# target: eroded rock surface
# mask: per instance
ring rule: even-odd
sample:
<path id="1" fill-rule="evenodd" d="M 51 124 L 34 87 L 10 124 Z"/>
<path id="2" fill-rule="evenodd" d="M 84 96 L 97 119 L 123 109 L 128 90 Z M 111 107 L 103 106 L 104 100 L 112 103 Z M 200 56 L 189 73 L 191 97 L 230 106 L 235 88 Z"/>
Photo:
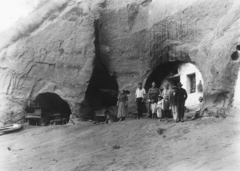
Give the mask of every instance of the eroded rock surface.
<path id="1" fill-rule="evenodd" d="M 36 30 L 26 37 L 24 37 L 15 42 L 7 48 L 2 50 L 0 55 L 1 65 L 0 79 L 1 95 L 5 103 L 1 103 L 1 116 L 7 111 L 11 109 L 16 110 L 13 112 L 20 112 L 24 106 L 27 98 L 35 98 L 39 93 L 48 92 L 53 92 L 66 99 L 73 109 L 77 108 L 77 106 L 84 98 L 84 93 L 87 88 L 88 82 L 91 76 L 93 67 L 93 61 L 95 56 L 94 51 L 94 29 L 93 25 L 94 21 L 94 17 L 84 3 L 76 4 L 66 6 L 64 9 L 59 10 L 59 15 L 56 19 L 46 18 L 44 23 Z"/>
<path id="2" fill-rule="evenodd" d="M 187 62 L 191 61 L 198 67 L 202 74 L 205 86 L 204 92 L 208 106 L 227 106 L 231 101 L 234 91 L 235 82 L 240 62 L 231 60 L 231 56 L 236 50 L 236 46 L 239 41 L 239 31 L 238 31 L 240 12 L 240 5 L 238 1 L 232 0 L 222 1 L 214 0 L 210 2 L 205 0 L 197 1 L 178 1 L 173 0 L 169 1 L 153 1 L 147 5 L 138 5 L 146 1 L 129 1 L 125 5 L 121 4 L 116 10 L 117 1 L 112 1 L 108 10 L 104 11 L 101 20 L 101 45 L 109 48 L 111 52 L 102 54 L 103 58 L 108 64 L 110 72 L 117 72 L 118 83 L 121 88 L 129 89 L 133 92 L 137 86 L 137 82 L 141 81 L 145 82 L 150 74 L 156 67 L 165 62 L 178 60 Z M 131 93 L 131 100 L 134 100 L 134 93 Z"/>
<path id="3" fill-rule="evenodd" d="M 34 30 L 0 51 L 0 62 L 1 111 L 0 115 L 3 119 L 11 108 L 16 112 L 23 110 L 27 98 L 33 98 L 40 93 L 47 92 L 53 92 L 58 94 L 70 104 L 73 112 L 78 113 L 80 104 L 84 99 L 88 84 L 92 77 L 96 49 L 94 20 L 98 19 L 99 51 L 98 57 L 101 59 L 101 63 L 107 68 L 109 76 L 115 76 L 119 89 L 127 89 L 131 91 L 130 98 L 130 110 L 134 110 L 134 91 L 139 81 L 145 82 L 150 74 L 159 65 L 168 61 L 191 61 L 198 67 L 202 74 L 204 81 L 204 94 L 209 106 L 227 106 L 231 103 L 239 66 L 238 60 L 232 61 L 231 56 L 235 51 L 239 42 L 240 2 L 236 0 L 187 0 L 183 1 L 171 0 L 166 1 L 142 0 L 129 0 L 121 1 L 117 0 L 79 1 L 65 1 L 63 6 L 44 19 Z"/>

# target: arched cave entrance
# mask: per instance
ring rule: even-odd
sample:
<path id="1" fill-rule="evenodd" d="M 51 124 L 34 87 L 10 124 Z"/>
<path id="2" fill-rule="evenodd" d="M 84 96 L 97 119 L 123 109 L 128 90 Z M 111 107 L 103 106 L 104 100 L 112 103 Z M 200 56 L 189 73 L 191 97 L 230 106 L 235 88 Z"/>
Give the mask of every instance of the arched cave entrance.
<path id="1" fill-rule="evenodd" d="M 183 83 L 183 88 L 186 89 L 186 90 L 188 94 L 188 98 L 186 102 L 186 107 L 190 108 L 194 108 L 198 103 L 198 98 L 203 95 L 203 80 L 202 76 L 200 72 L 194 64 L 188 62 L 178 61 L 168 61 L 170 62 L 165 62 L 161 64 L 150 74 L 145 83 L 145 88 L 147 92 L 151 87 L 152 82 L 155 82 L 157 86 L 160 90 L 163 90 L 165 84 L 167 83 L 170 85 L 170 89 L 179 82 Z"/>
<path id="2" fill-rule="evenodd" d="M 93 71 L 88 87 L 86 91 L 85 98 L 81 105 L 80 113 L 82 118 L 90 118 L 94 116 L 94 112 L 93 111 L 101 110 L 112 106 L 115 106 L 117 102 L 118 92 L 118 85 L 115 73 L 111 74 L 110 74 L 108 69 L 106 65 L 102 59 L 102 54 L 100 49 L 99 34 L 99 24 L 97 19 L 94 23 L 95 29 L 95 39 L 94 43 L 95 47 L 95 54 L 94 67 Z"/>
<path id="3" fill-rule="evenodd" d="M 49 122 L 57 117 L 58 118 L 65 118 L 66 122 L 68 122 L 70 114 L 71 114 L 71 110 L 67 102 L 61 98 L 58 94 L 47 92 L 46 93 L 42 93 L 36 96 L 36 97 L 33 102 L 34 102 L 34 106 L 38 106 L 42 108 L 42 118 L 43 118 L 46 125 L 51 123 Z"/>

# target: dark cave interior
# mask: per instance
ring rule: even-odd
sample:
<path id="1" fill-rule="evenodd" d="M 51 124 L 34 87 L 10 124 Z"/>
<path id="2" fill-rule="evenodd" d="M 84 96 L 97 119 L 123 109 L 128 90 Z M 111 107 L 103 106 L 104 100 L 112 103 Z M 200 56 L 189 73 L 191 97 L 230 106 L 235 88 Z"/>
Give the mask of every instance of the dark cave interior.
<path id="1" fill-rule="evenodd" d="M 59 113 L 64 117 L 69 118 L 70 114 L 71 114 L 71 110 L 67 102 L 61 98 L 58 94 L 47 92 L 46 93 L 42 93 L 37 96 L 34 100 L 35 105 L 39 106 L 44 108 L 45 114 L 50 114 Z"/>
<path id="2" fill-rule="evenodd" d="M 156 82 L 156 87 L 160 88 L 159 87 L 166 76 L 170 74 L 170 75 L 174 75 L 178 73 L 178 69 L 179 65 L 180 65 L 186 62 L 180 61 L 176 61 L 172 62 L 167 62 L 160 65 L 151 73 L 147 79 L 146 83 L 145 84 L 145 88 L 147 92 L 152 86 L 152 82 Z M 172 81 L 176 84 L 179 80 L 177 79 Z"/>
<path id="3" fill-rule="evenodd" d="M 90 79 L 88 87 L 86 93 L 85 98 L 85 102 L 87 102 L 89 107 L 93 110 L 100 110 L 104 108 L 107 108 L 111 106 L 115 106 L 117 102 L 118 92 L 118 85 L 117 80 L 115 75 L 110 75 L 110 74 L 106 66 L 102 60 L 101 57 L 100 44 L 99 39 L 98 20 L 96 20 L 94 24 L 95 24 L 95 36 L 96 38 L 94 43 L 95 45 L 95 53 L 94 68 L 91 79 Z"/>

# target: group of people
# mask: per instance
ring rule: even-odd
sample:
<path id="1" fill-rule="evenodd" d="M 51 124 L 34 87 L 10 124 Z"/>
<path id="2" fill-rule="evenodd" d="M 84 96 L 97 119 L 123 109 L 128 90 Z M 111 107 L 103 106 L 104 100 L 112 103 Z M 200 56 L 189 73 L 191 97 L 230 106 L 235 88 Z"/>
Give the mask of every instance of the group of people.
<path id="1" fill-rule="evenodd" d="M 144 117 L 143 116 L 144 105 L 147 99 L 148 103 L 148 109 L 149 117 L 158 117 L 160 122 L 162 118 L 167 117 L 171 117 L 172 114 L 174 119 L 177 122 L 182 121 L 183 123 L 184 119 L 184 116 L 185 102 L 188 96 L 186 90 L 182 88 L 182 84 L 180 83 L 177 84 L 177 87 L 173 86 L 171 91 L 169 88 L 169 84 L 165 84 L 163 91 L 159 90 L 156 86 L 155 82 L 153 82 L 152 85 L 147 94 L 141 83 L 138 84 L 139 87 L 136 90 L 136 102 L 138 114 L 138 119 L 142 119 Z M 119 119 L 119 121 L 124 120 L 127 114 L 128 98 L 129 93 L 127 91 L 123 90 L 119 93 L 117 105 L 118 107 L 118 112 L 117 116 Z"/>
<path id="2" fill-rule="evenodd" d="M 179 81 L 176 86 L 172 86 L 171 90 L 169 87 L 169 84 L 165 84 L 163 90 L 160 89 L 156 87 L 156 83 L 154 81 L 153 83 L 147 94 L 146 92 L 142 85 L 142 83 L 139 83 L 135 93 L 136 97 L 136 103 L 138 115 L 138 119 L 143 119 L 143 114 L 144 108 L 148 103 L 148 117 L 157 118 L 159 118 L 159 122 L 160 121 L 164 118 L 172 118 L 176 122 L 184 122 L 185 104 L 185 102 L 188 97 L 186 90 L 183 87 L 182 89 L 182 85 Z M 119 120 L 120 121 L 124 120 L 127 115 L 127 111 L 129 91 L 122 90 L 119 95 L 117 104 L 118 108 L 118 112 L 117 116 Z M 201 96 L 199 99 L 199 105 L 195 115 L 194 115 L 192 119 L 194 119 L 200 116 L 201 115 L 201 111 L 203 108 L 203 99 Z"/>
<path id="3" fill-rule="evenodd" d="M 148 108 L 149 117 L 154 117 L 152 118 L 158 117 L 160 122 L 162 118 L 169 118 L 173 117 L 173 119 L 177 122 L 181 121 L 182 123 L 184 120 L 185 102 L 188 96 L 186 90 L 182 88 L 182 84 L 180 82 L 175 86 L 172 87 L 172 90 L 169 89 L 169 84 L 165 84 L 163 89 L 162 91 L 157 88 L 155 82 L 153 82 L 152 85 L 147 94 L 146 93 L 145 89 L 142 87 L 142 83 L 139 83 L 139 87 L 136 91 L 136 97 L 138 113 L 138 119 L 142 118 L 143 108 L 145 100 L 146 99 L 147 99 L 149 103 Z"/>

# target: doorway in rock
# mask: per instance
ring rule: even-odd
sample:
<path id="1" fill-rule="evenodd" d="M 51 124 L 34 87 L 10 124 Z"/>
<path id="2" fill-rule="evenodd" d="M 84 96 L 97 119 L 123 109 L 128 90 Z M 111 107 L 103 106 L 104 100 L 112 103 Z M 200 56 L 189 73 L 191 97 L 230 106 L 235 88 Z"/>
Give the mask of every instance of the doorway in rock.
<path id="1" fill-rule="evenodd" d="M 199 92 L 197 91 L 197 87 L 201 80 L 201 84 L 203 84 L 203 81 L 201 73 L 195 65 L 191 63 L 187 63 L 182 61 L 175 61 L 173 62 L 167 62 L 160 65 L 150 74 L 145 83 L 145 88 L 147 92 L 150 89 L 152 82 L 155 82 L 158 88 L 162 91 L 164 87 L 164 85 L 168 83 L 171 90 L 174 85 L 175 87 L 178 82 L 180 82 L 183 84 L 183 88 L 186 89 L 186 90 L 188 94 L 188 98 L 186 102 L 186 107 L 190 108 L 194 108 L 198 104 L 198 100 L 200 96 L 203 96 L 203 91 Z"/>
<path id="2" fill-rule="evenodd" d="M 168 81 L 170 85 L 172 85 L 176 86 L 179 81 L 180 83 L 180 76 L 176 75 L 178 76 L 173 76 L 169 78 L 167 78 L 167 82 Z"/>
<path id="3" fill-rule="evenodd" d="M 108 71 L 105 65 L 100 61 L 96 61 L 97 63 L 92 74 L 92 76 L 87 89 L 85 97 L 85 100 L 93 111 L 99 110 L 113 106 L 116 106 L 118 94 L 118 86 L 116 78 L 114 75 L 111 76 Z"/>
<path id="4" fill-rule="evenodd" d="M 39 110 L 40 109 L 41 114 L 42 124 L 46 125 L 53 124 L 64 124 L 68 122 L 70 114 L 71 114 L 71 110 L 67 102 L 61 98 L 58 94 L 47 92 L 46 93 L 42 93 L 36 96 L 36 97 L 33 101 L 32 105 L 30 106 L 29 106 L 28 110 L 34 110 L 32 111 L 33 113 L 35 108 Z"/>

